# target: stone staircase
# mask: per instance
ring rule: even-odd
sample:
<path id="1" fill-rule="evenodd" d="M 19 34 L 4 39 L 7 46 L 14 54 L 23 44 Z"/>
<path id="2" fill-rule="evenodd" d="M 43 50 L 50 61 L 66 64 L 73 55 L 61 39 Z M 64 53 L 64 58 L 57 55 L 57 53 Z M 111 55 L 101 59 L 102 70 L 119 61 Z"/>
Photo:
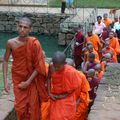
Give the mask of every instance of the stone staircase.
<path id="1" fill-rule="evenodd" d="M 89 9 L 85 8 L 87 9 L 81 8 L 82 9 L 78 8 L 75 10 L 74 11 L 76 12 L 72 12 L 75 14 L 71 14 L 70 17 L 63 21 L 60 25 L 60 30 L 58 44 L 61 45 L 65 45 L 70 43 L 70 42 L 73 38 L 75 33 L 74 29 L 79 28 L 77 27 L 81 26 L 85 35 L 87 33 L 87 29 L 90 29 L 88 28 L 92 25 L 91 23 L 95 22 L 97 13 L 97 9 L 93 8 L 95 9 L 91 9 L 87 8 Z"/>

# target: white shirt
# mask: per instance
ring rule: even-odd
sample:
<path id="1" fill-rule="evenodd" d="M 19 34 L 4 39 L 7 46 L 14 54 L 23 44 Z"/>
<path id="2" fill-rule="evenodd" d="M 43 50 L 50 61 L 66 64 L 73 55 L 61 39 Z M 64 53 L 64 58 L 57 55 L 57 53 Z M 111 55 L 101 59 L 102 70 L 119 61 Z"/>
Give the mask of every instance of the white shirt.
<path id="1" fill-rule="evenodd" d="M 99 25 L 98 22 L 96 22 L 95 25 L 95 32 L 96 34 L 100 34 L 104 31 L 103 30 L 106 26 L 102 21 Z"/>
<path id="2" fill-rule="evenodd" d="M 114 33 L 116 30 L 120 30 L 120 22 L 116 22 L 114 25 L 114 29 L 113 27 Z"/>

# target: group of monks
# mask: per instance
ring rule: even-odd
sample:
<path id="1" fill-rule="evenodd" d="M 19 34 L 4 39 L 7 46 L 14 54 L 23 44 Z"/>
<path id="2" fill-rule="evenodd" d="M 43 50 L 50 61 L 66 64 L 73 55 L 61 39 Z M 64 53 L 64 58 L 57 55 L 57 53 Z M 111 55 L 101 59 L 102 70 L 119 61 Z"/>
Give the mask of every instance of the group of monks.
<path id="1" fill-rule="evenodd" d="M 110 63 L 117 63 L 119 62 L 120 50 L 120 44 L 119 33 L 116 32 L 119 31 L 120 17 L 118 18 L 116 15 L 114 21 L 110 20 L 107 15 L 108 14 L 103 14 L 103 20 L 101 16 L 99 16 L 97 17 L 97 21 L 95 24 L 94 31 L 90 29 L 88 31 L 88 35 L 86 38 L 85 36 L 81 30 L 80 27 L 77 31 L 74 38 L 74 48 L 72 48 L 73 52 L 74 60 L 76 69 L 78 69 L 82 70 L 83 73 L 87 80 L 89 84 L 88 90 L 87 88 L 85 89 L 90 91 L 88 91 L 89 99 L 88 106 L 86 106 L 87 113 L 89 113 L 92 106 L 96 97 L 96 92 L 98 88 L 100 81 L 105 71 L 105 69 L 109 62 Z M 78 108 L 79 113 L 82 110 Z M 78 119 L 81 120 L 82 120 L 82 117 Z M 87 98 L 85 101 L 87 102 Z M 116 27 L 117 29 L 114 28 Z M 82 99 L 81 97 L 80 99 Z M 85 120 L 85 118 L 83 119 Z"/>
<path id="2" fill-rule="evenodd" d="M 101 79 L 105 70 L 105 68 L 109 62 L 118 62 L 117 57 L 119 55 L 120 51 L 119 41 L 116 35 L 113 31 L 108 31 L 107 27 L 104 32 L 104 29 L 101 34 L 93 34 L 92 31 L 88 31 L 88 36 L 85 40 L 84 34 L 79 30 L 75 36 L 74 49 L 74 60 L 70 59 L 66 59 L 65 53 L 59 51 L 55 52 L 50 63 L 45 63 L 45 55 L 40 44 L 38 40 L 34 37 L 29 36 L 29 32 L 31 32 L 32 26 L 30 19 L 26 17 L 22 17 L 17 23 L 17 28 L 19 33 L 18 37 L 10 39 L 7 44 L 6 51 L 4 56 L 3 67 L 3 71 L 4 87 L 5 91 L 9 93 L 9 85 L 7 75 L 8 61 L 11 54 L 13 59 L 12 66 L 12 75 L 13 87 L 15 98 L 15 108 L 17 115 L 18 120 L 86 120 L 92 106 L 96 97 L 96 92 L 98 88 Z M 101 35 L 103 34 L 103 32 L 108 33 L 108 37 L 106 39 L 102 39 Z M 82 68 L 79 70 L 77 69 Z"/>

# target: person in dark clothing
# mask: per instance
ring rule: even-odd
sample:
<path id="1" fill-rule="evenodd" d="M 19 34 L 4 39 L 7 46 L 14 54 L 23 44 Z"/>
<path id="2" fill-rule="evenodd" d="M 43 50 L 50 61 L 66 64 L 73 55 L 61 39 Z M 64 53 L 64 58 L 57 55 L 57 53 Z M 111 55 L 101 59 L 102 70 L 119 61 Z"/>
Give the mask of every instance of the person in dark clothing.
<path id="1" fill-rule="evenodd" d="M 61 13 L 65 13 L 66 4 L 66 0 L 62 0 L 61 7 Z"/>

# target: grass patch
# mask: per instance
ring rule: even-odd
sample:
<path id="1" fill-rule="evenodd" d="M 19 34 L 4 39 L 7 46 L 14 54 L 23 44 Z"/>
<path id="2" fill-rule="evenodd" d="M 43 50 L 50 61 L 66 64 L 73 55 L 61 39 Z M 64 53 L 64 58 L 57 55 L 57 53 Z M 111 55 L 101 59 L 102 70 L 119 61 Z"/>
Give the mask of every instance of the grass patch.
<path id="1" fill-rule="evenodd" d="M 74 0 L 74 5 L 81 8 L 81 7 L 90 8 L 96 8 L 94 7 L 101 8 L 120 8 L 120 4 L 119 6 L 120 2 L 120 0 Z M 60 7 L 61 5 L 61 0 L 49 0 L 49 6 L 52 7 Z"/>

